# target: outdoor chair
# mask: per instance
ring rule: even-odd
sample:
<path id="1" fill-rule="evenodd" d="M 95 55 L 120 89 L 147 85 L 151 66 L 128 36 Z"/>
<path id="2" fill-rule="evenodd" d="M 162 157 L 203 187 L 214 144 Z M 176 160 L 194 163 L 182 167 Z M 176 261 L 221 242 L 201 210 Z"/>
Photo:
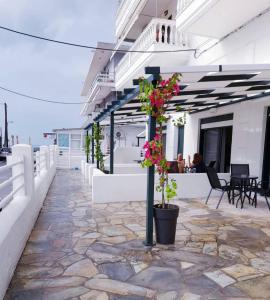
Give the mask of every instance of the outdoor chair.
<path id="1" fill-rule="evenodd" d="M 217 161 L 210 161 L 209 165 L 207 166 L 213 168 L 215 166 L 216 162 Z"/>
<path id="2" fill-rule="evenodd" d="M 207 166 L 206 171 L 211 187 L 211 189 L 207 198 L 205 204 L 207 204 L 209 199 L 212 192 L 212 190 L 217 190 L 221 192 L 221 195 L 217 204 L 216 208 L 217 210 L 223 197 L 225 192 L 227 192 L 229 200 L 230 198 L 230 193 L 232 189 L 231 185 L 224 179 L 219 179 L 219 178 L 215 169 Z M 221 181 L 225 182 L 225 185 L 221 185 Z"/>
<path id="3" fill-rule="evenodd" d="M 270 195 L 270 188 L 269 186 L 265 188 L 263 182 L 260 182 L 256 184 L 249 187 L 248 190 L 250 193 L 254 193 L 253 199 L 252 201 L 252 205 L 254 205 L 256 209 L 257 205 L 257 195 L 259 194 L 264 197 L 269 210 L 270 212 L 270 204 L 268 200 L 268 196 Z"/>
<path id="4" fill-rule="evenodd" d="M 244 175 L 250 176 L 249 164 L 231 164 L 231 177 L 235 176 Z M 235 194 L 236 189 L 237 190 L 239 191 L 239 187 L 241 186 L 241 179 L 231 178 L 230 183 L 230 184 L 232 187 L 231 191 L 232 193 L 232 197 L 230 196 L 230 201 L 232 198 L 232 203 L 234 204 L 234 198 L 240 194 Z M 248 185 L 248 182 L 246 182 L 246 185 Z"/>

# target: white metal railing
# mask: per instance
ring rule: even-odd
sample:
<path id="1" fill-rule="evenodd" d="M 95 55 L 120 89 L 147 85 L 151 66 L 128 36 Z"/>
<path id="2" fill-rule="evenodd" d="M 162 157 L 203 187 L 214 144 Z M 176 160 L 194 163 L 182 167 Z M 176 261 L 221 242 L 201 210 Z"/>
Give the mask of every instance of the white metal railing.
<path id="1" fill-rule="evenodd" d="M 145 51 L 149 49 L 153 45 L 168 45 L 180 47 L 181 46 L 182 36 L 176 29 L 176 24 L 175 20 L 171 20 L 156 18 L 154 18 L 143 31 L 139 37 L 130 49 L 134 51 Z M 116 79 L 121 78 L 136 61 L 141 54 L 137 52 L 128 52 L 119 63 L 116 68 Z"/>
<path id="2" fill-rule="evenodd" d="M 0 194 L 2 198 L 0 196 L 0 212 L 17 196 L 30 196 L 31 190 L 35 188 L 36 181 L 34 179 L 41 176 L 46 176 L 47 172 L 53 168 L 55 168 L 56 160 L 56 154 L 57 148 L 54 146 L 46 147 L 48 146 L 40 146 L 41 149 L 33 154 L 30 146 L 26 145 L 20 146 L 22 145 L 17 145 L 12 148 L 12 154 L 7 160 L 7 164 L 1 167 L 0 168 L 0 173 L 6 173 L 12 170 L 12 175 L 0 183 Z M 6 188 L 8 191 L 3 190 Z M 29 152 L 23 152 L 27 150 Z"/>
<path id="3" fill-rule="evenodd" d="M 0 201 L 0 211 L 8 205 L 13 198 L 15 194 L 16 194 L 22 189 L 26 186 L 24 180 L 18 185 L 14 186 L 10 192 L 2 199 Z M 14 181 L 21 177 L 24 177 L 24 172 L 22 171 L 14 175 L 13 175 L 9 178 L 1 183 L 0 186 L 0 192 L 2 192 L 4 188 L 5 188 L 14 183 Z M 10 163 L 4 166 L 0 167 L 0 172 L 2 173 L 15 167 L 21 165 L 23 169 L 24 160 L 20 159 Z"/>
<path id="4" fill-rule="evenodd" d="M 97 84 L 108 83 L 113 83 L 114 81 L 114 75 L 113 73 L 101 72 L 99 73 L 98 73 L 93 81 L 93 82 L 89 90 L 87 97 L 89 98 L 93 90 Z"/>

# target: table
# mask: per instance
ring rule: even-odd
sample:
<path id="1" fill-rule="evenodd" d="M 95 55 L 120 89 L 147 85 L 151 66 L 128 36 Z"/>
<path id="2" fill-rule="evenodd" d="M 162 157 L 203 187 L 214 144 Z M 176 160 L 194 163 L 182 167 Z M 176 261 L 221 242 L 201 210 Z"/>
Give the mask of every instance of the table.
<path id="1" fill-rule="evenodd" d="M 230 179 L 235 179 L 237 182 L 238 183 L 234 185 L 239 188 L 239 197 L 236 203 L 236 207 L 238 206 L 238 202 L 241 201 L 241 209 L 242 209 L 244 204 L 245 198 L 248 198 L 250 203 L 251 197 L 251 191 L 249 195 L 247 194 L 248 190 L 249 187 L 256 186 L 257 184 L 257 182 L 258 176 L 248 175 L 234 175 L 230 177 L 232 178 Z M 253 205 L 253 200 L 252 203 Z"/>

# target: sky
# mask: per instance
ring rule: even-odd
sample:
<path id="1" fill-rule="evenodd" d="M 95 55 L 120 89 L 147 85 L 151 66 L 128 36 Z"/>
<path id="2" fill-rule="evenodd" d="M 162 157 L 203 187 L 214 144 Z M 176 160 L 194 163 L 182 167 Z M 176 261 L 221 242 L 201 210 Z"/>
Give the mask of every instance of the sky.
<path id="1" fill-rule="evenodd" d="M 0 30 L 0 86 L 36 97 L 68 102 L 79 102 L 86 101 L 80 95 L 92 56 L 91 50 L 64 46 L 21 36 Z M 8 27 L 20 31 L 50 38 L 76 43 L 96 46 L 97 41 L 111 42 L 115 41 L 115 18 L 118 0 L 0 0 L 0 26 Z M 63 105 L 38 102 L 8 93 L 0 89 L 0 103 L 6 102 L 8 106 L 9 134 L 19 135 L 19 143 L 27 143 L 30 135 L 33 146 L 48 143 L 43 137 L 43 132 L 50 132 L 54 128 L 81 127 L 84 120 L 80 115 L 81 105 Z M 4 106 L 0 105 L 0 122 L 3 128 L 4 114 Z"/>

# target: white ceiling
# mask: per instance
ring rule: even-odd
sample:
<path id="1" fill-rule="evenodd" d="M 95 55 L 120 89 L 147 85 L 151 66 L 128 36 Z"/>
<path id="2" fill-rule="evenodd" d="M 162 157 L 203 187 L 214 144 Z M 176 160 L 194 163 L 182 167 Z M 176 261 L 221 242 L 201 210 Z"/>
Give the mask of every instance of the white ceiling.
<path id="1" fill-rule="evenodd" d="M 270 7 L 270 0 L 203 0 L 204 4 L 198 5 L 203 1 L 199 0 L 195 0 L 183 13 L 183 17 L 179 16 L 179 27 L 191 33 L 212 38 L 220 38 L 236 29 L 255 17 L 266 9 Z"/>

